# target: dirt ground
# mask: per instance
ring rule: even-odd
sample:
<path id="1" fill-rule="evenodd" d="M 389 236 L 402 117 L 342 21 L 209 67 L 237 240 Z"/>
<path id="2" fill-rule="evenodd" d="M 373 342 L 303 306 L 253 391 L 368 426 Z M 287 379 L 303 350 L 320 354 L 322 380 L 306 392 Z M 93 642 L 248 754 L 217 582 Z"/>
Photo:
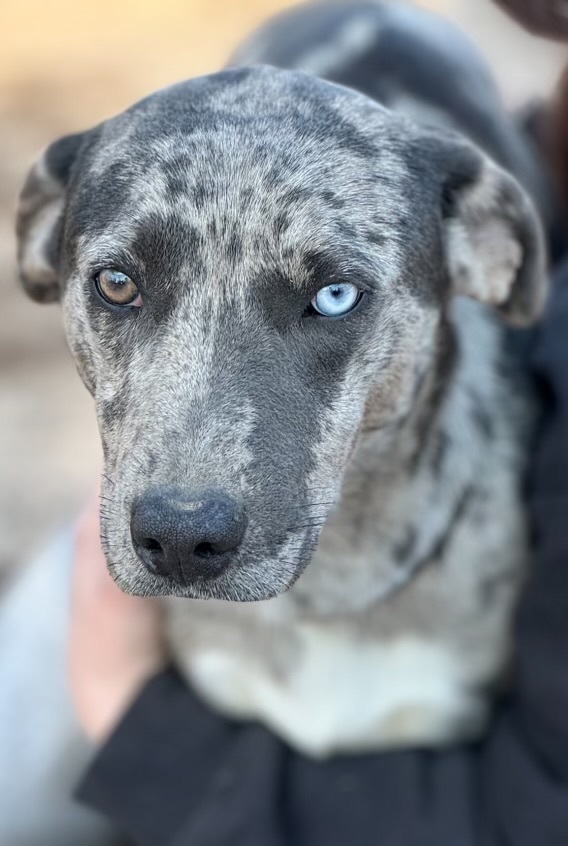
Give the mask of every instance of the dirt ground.
<path id="1" fill-rule="evenodd" d="M 13 214 L 17 193 L 28 167 L 42 146 L 61 135 L 94 124 L 156 88 L 188 76 L 219 68 L 235 45 L 260 20 L 293 3 L 280 0 L 99 0 L 50 0 L 8 0 L 2 6 L 3 28 L 0 46 L 0 575 L 22 564 L 53 529 L 71 518 L 96 480 L 99 464 L 98 438 L 90 399 L 81 385 L 65 347 L 57 307 L 40 307 L 28 302 L 17 287 L 14 261 Z M 424 5 L 439 9 L 463 23 L 487 53 L 498 74 L 508 103 L 516 106 L 531 96 L 551 89 L 565 51 L 524 36 L 485 0 L 425 0 Z"/>

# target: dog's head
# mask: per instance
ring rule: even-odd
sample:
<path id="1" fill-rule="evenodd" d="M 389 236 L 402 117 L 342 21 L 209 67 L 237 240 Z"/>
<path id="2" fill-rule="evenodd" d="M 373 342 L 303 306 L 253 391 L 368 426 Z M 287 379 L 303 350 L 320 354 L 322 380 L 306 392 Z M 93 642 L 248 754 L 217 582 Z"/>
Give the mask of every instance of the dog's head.
<path id="1" fill-rule="evenodd" d="M 542 237 L 530 203 L 516 183 L 465 141 L 420 130 L 358 94 L 305 75 L 267 68 L 234 70 L 187 82 L 156 94 L 93 130 L 53 143 L 33 169 L 22 193 L 18 224 L 21 277 L 29 295 L 42 302 L 62 300 L 67 335 L 82 378 L 95 398 L 105 457 L 103 532 L 110 570 L 123 589 L 136 593 L 251 600 L 269 598 L 290 586 L 310 560 L 329 509 L 337 499 L 352 449 L 365 428 L 394 432 L 411 411 L 424 376 L 437 354 L 439 330 L 449 298 L 457 292 L 494 305 L 518 324 L 531 320 L 544 298 Z"/>

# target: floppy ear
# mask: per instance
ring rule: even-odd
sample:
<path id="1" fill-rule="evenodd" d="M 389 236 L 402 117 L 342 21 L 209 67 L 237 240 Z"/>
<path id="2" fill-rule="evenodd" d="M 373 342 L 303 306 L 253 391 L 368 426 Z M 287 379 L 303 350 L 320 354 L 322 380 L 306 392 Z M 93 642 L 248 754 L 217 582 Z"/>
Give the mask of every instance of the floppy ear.
<path id="1" fill-rule="evenodd" d="M 45 303 L 57 300 L 60 294 L 59 275 L 59 258 L 66 190 L 77 155 L 86 133 L 67 136 L 52 144 L 37 161 L 28 175 L 20 196 L 17 214 L 16 232 L 18 243 L 18 257 L 20 277 L 25 290 L 32 299 Z"/>
<path id="2" fill-rule="evenodd" d="M 510 323 L 520 326 L 528 325 L 538 317 L 544 305 L 547 291 L 547 265 L 543 229 L 531 200 L 515 179 L 495 164 L 485 155 L 468 143 L 457 140 L 442 155 L 439 165 L 444 173 L 442 189 L 445 245 L 448 270 L 454 292 L 497 307 Z"/>

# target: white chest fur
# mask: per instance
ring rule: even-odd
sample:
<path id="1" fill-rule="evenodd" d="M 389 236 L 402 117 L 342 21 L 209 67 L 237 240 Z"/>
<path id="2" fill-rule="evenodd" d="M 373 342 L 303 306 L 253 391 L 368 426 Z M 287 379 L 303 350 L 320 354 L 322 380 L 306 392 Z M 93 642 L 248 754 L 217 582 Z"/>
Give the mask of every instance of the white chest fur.
<path id="1" fill-rule="evenodd" d="M 302 625 L 297 629 L 303 658 L 294 672 L 280 679 L 252 661 L 245 664 L 236 656 L 226 652 L 204 649 L 193 657 L 190 673 L 194 686 L 213 707 L 234 716 L 255 717 L 300 751 L 315 758 L 415 742 L 437 744 L 449 741 L 455 734 L 476 735 L 485 720 L 484 700 L 474 695 L 462 684 L 460 669 L 449 652 L 438 645 L 414 638 L 406 638 L 384 643 L 358 643 L 345 632 L 330 626 L 324 628 Z"/>

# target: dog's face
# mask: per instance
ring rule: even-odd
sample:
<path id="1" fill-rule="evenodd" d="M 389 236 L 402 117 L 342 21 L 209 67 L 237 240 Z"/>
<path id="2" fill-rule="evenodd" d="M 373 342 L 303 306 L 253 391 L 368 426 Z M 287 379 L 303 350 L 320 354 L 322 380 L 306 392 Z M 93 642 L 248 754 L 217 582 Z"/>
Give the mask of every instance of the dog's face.
<path id="1" fill-rule="evenodd" d="M 350 454 L 365 428 L 395 432 L 411 412 L 425 375 L 438 353 L 439 330 L 448 298 L 457 291 L 497 305 L 516 320 L 529 319 L 537 309 L 542 295 L 542 251 L 539 230 L 528 201 L 515 183 L 465 142 L 421 132 L 363 97 L 308 76 L 267 68 L 232 71 L 192 81 L 156 94 L 94 130 L 56 142 L 34 168 L 23 191 L 18 226 L 22 280 L 31 295 L 40 300 L 62 299 L 67 335 L 82 377 L 95 399 L 105 455 L 103 530 L 109 567 L 121 587 L 133 593 L 254 600 L 269 598 L 290 586 L 309 562 L 328 512 L 337 499 Z"/>

